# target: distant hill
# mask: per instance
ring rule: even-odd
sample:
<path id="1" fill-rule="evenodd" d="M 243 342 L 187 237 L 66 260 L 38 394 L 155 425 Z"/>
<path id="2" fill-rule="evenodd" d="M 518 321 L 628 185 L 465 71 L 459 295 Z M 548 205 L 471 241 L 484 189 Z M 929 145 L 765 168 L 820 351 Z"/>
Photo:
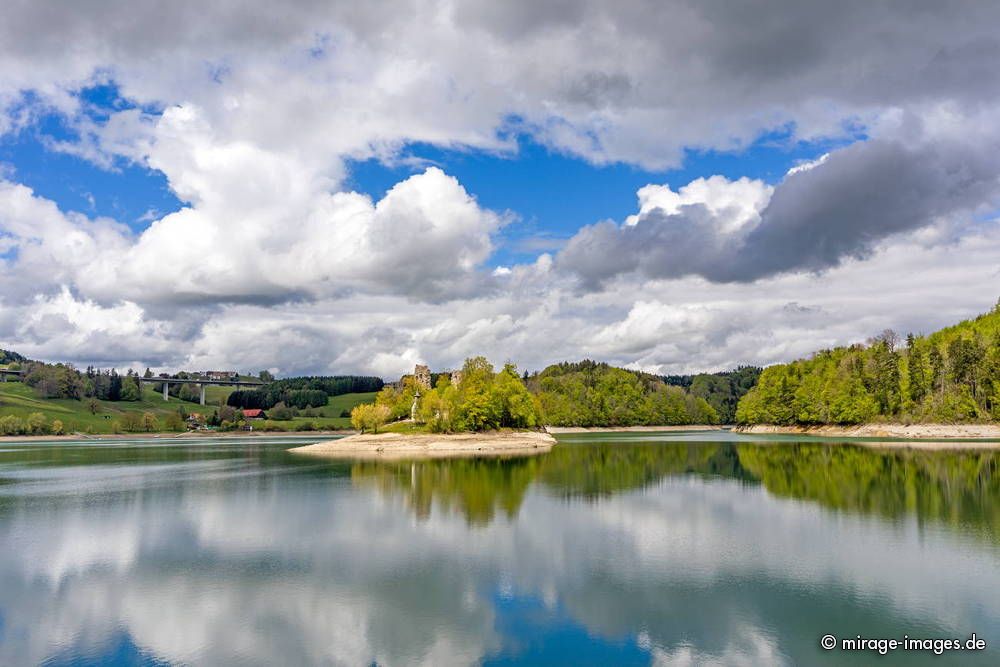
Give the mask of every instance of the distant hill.
<path id="1" fill-rule="evenodd" d="M 757 385 L 740 400 L 736 413 L 737 421 L 744 424 L 809 425 L 822 424 L 855 424 L 874 421 L 927 422 L 952 423 L 1000 420 L 1000 309 L 999 305 L 990 312 L 925 336 L 908 335 L 904 340 L 893 331 L 886 331 L 865 344 L 819 351 L 808 359 L 772 366 L 764 370 Z"/>
<path id="2" fill-rule="evenodd" d="M 715 373 L 704 373 L 692 375 L 674 375 L 662 376 L 667 384 L 684 388 L 694 395 L 705 399 L 717 412 L 721 423 L 734 423 L 738 401 L 755 386 L 763 369 L 753 366 L 740 366 L 733 370 Z"/>
<path id="3" fill-rule="evenodd" d="M 532 393 L 537 395 L 546 424 L 556 426 L 619 426 L 707 424 L 719 423 L 719 414 L 706 399 L 680 387 L 669 385 L 658 376 L 643 372 L 613 367 L 606 363 L 586 360 L 579 362 L 565 362 L 552 365 L 527 379 L 527 386 Z"/>
<path id="4" fill-rule="evenodd" d="M 0 365 L 5 365 L 13 363 L 20 363 L 26 361 L 25 357 L 15 352 L 7 350 L 0 349 Z"/>

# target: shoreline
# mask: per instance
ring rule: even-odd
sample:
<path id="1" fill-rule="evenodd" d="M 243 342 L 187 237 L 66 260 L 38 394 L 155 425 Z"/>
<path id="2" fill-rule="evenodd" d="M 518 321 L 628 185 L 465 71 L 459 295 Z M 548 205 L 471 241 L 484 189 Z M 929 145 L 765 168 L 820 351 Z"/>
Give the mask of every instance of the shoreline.
<path id="1" fill-rule="evenodd" d="M 544 428 L 549 434 L 605 433 L 628 432 L 671 432 L 694 431 L 717 431 L 726 429 L 724 425 L 711 425 L 700 424 L 696 425 L 638 426 L 604 427 L 566 427 L 548 426 Z"/>
<path id="2" fill-rule="evenodd" d="M 818 426 L 784 426 L 760 424 L 733 428 L 734 432 L 758 435 L 774 434 L 805 435 L 824 437 L 872 438 L 895 438 L 919 441 L 924 440 L 983 441 L 984 446 L 993 441 L 1000 441 L 1000 424 L 894 424 L 872 423 L 853 426 L 822 425 Z M 994 442 L 993 446 L 1000 447 L 1000 442 Z"/>
<path id="3" fill-rule="evenodd" d="M 0 436 L 0 443 L 17 442 L 29 443 L 33 442 L 86 441 L 98 442 L 124 440 L 150 440 L 204 438 L 244 438 L 286 436 L 309 438 L 317 436 L 343 436 L 357 434 L 356 430 L 326 430 L 320 431 L 297 432 L 293 431 L 231 431 L 219 432 L 205 431 L 124 433 L 118 434 L 93 434 L 31 435 Z"/>
<path id="4" fill-rule="evenodd" d="M 360 434 L 321 442 L 288 450 L 297 454 L 330 458 L 371 459 L 387 460 L 393 459 L 472 457 L 524 456 L 541 454 L 549 452 L 557 441 L 548 433 L 536 431 L 513 431 L 505 432 L 442 434 L 402 434 L 398 433 Z"/>

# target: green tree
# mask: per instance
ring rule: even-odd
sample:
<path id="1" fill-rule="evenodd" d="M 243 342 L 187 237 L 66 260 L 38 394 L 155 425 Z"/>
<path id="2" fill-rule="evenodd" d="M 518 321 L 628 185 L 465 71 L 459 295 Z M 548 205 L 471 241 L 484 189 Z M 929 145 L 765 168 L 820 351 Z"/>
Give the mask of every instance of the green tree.
<path id="1" fill-rule="evenodd" d="M 138 383 L 133 376 L 128 376 L 123 379 L 120 396 L 122 401 L 138 401 L 141 397 Z"/>

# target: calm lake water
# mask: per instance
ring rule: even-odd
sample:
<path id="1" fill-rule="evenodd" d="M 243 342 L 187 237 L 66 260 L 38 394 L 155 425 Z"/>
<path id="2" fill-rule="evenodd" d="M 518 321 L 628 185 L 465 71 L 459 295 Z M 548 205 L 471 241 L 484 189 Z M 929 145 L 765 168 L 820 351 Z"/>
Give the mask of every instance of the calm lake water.
<path id="1" fill-rule="evenodd" d="M 1000 664 L 1000 454 L 991 452 L 916 452 L 787 440 L 704 432 L 696 433 L 563 436 L 551 453 L 536 458 L 390 463 L 323 462 L 286 453 L 304 440 L 292 438 L 20 445 L 0 442 L 0 665 L 64 664 L 345 665 L 549 664 L 642 665 Z M 988 644 L 981 652 L 845 652 L 820 649 L 821 636 L 878 638 L 968 638 L 973 632 Z"/>

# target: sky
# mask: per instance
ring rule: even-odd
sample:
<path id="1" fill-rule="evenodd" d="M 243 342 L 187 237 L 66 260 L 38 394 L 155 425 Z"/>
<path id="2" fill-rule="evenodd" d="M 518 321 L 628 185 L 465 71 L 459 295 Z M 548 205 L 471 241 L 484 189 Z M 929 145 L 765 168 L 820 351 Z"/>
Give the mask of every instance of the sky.
<path id="1" fill-rule="evenodd" d="M 421 362 L 445 370 L 476 354 L 534 371 L 556 361 L 592 358 L 659 373 L 710 371 L 787 361 L 826 347 L 863 341 L 885 329 L 921 333 L 988 311 L 1000 295 L 1000 6 L 995 3 L 578 1 L 229 2 L 221 1 L 42 3 L 14 0 L 0 23 L 0 346 L 37 359 L 122 368 L 270 370 L 280 375 L 366 373 L 392 379 Z"/>

